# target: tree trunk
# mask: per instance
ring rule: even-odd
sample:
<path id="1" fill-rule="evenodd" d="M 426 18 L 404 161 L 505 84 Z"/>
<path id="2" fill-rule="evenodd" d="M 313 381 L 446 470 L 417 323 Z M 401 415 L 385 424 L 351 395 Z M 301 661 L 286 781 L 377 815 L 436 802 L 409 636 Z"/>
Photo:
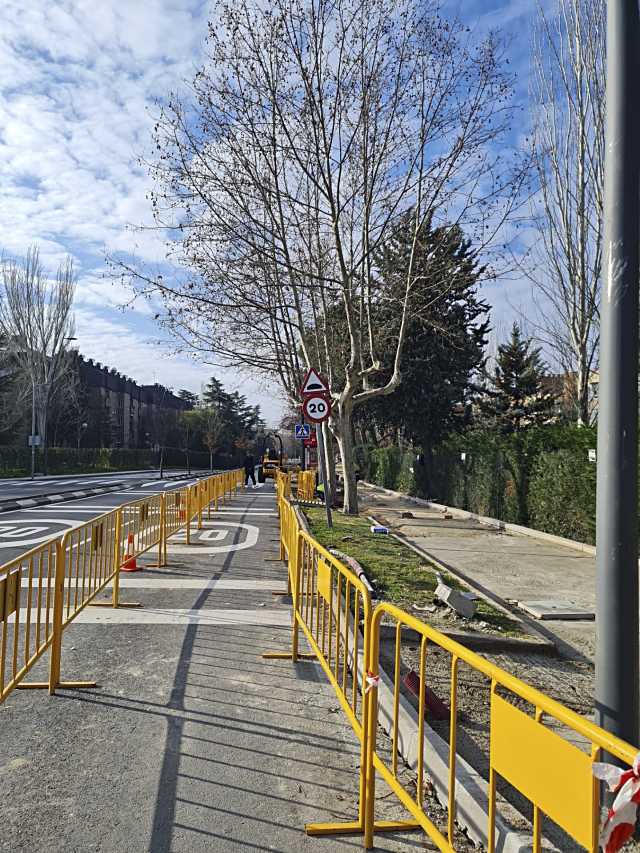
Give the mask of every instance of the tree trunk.
<path id="1" fill-rule="evenodd" d="M 589 399 L 589 383 L 588 385 L 589 374 L 586 363 L 586 352 L 580 352 L 576 376 L 576 386 L 578 422 L 579 426 L 588 426 L 590 422 Z"/>
<path id="2" fill-rule="evenodd" d="M 352 428 L 352 405 L 350 401 L 345 404 L 339 404 L 337 416 L 338 429 L 336 434 L 341 457 L 344 481 L 344 494 L 343 509 L 346 515 L 358 515 L 358 501 L 353 437 Z"/>
<path id="3" fill-rule="evenodd" d="M 210 460 L 210 472 L 213 473 L 213 466 L 212 462 L 213 456 L 213 452 L 210 448 L 209 452 Z"/>

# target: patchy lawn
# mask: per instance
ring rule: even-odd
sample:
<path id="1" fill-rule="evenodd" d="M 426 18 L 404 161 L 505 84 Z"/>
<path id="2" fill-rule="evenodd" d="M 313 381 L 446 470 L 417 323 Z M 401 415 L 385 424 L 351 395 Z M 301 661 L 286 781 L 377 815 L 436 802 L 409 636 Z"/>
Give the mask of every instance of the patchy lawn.
<path id="1" fill-rule="evenodd" d="M 363 517 L 346 516 L 338 512 L 333 512 L 333 529 L 328 529 L 324 507 L 315 508 L 305 507 L 304 511 L 313 534 L 324 547 L 337 549 L 357 560 L 376 589 L 380 597 L 427 621 L 435 614 L 417 612 L 412 606 L 424 607 L 432 604 L 437 583 L 435 574 L 437 570 L 434 565 L 391 536 L 371 534 L 371 522 Z M 517 622 L 479 598 L 476 602 L 476 616 L 466 624 L 473 629 L 482 621 L 495 632 L 505 636 L 523 636 Z M 446 572 L 440 572 L 444 582 L 451 587 L 468 592 L 468 587 Z"/>

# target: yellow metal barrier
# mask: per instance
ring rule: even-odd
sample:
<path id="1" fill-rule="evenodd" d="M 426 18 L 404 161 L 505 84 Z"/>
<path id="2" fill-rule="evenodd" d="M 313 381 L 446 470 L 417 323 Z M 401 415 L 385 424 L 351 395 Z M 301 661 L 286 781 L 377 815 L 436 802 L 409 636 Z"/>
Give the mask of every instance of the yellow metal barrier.
<path id="1" fill-rule="evenodd" d="M 461 661 L 486 678 L 490 721 L 488 851 L 493 853 L 495 848 L 496 782 L 499 777 L 506 780 L 533 804 L 533 853 L 541 851 L 541 828 L 544 814 L 564 830 L 580 845 L 593 853 L 598 851 L 599 787 L 592 773 L 592 764 L 603 749 L 631 767 L 638 750 L 604 730 L 392 604 L 382 603 L 375 609 L 371 622 L 371 657 L 368 667 L 375 681 L 380 672 L 380 624 L 395 624 L 394 671 L 393 675 L 392 764 L 387 766 L 376 750 L 377 704 L 372 693 L 367 765 L 368 805 L 365 833 L 365 847 L 370 850 L 374 836 L 374 786 L 376 769 L 441 851 L 455 851 L 454 830 L 456 815 L 456 763 L 459 720 L 458 701 L 458 669 Z M 449 654 L 449 734 L 448 821 L 446 837 L 430 819 L 424 803 L 424 785 L 429 759 L 424 753 L 425 693 L 427 682 L 427 650 L 430 644 Z M 401 633 L 404 626 L 420 635 L 418 729 L 417 733 L 418 755 L 414 796 L 399 781 L 397 760 Z M 584 748 L 575 746 L 576 735 Z"/>
<path id="2" fill-rule="evenodd" d="M 126 557 L 137 557 L 158 545 L 158 566 L 166 565 L 167 539 L 185 526 L 188 542 L 192 520 L 197 516 L 200 527 L 203 511 L 219 498 L 236 493 L 242 481 L 240 469 L 211 476 L 189 487 L 165 494 L 158 494 L 127 504 L 72 529 L 61 538 L 53 539 L 0 567 L 0 703 L 15 688 L 47 688 L 51 694 L 59 687 L 95 687 L 95 682 L 60 682 L 62 631 L 87 605 L 119 607 L 140 606 L 136 603 L 122 603 L 119 594 L 119 580 L 121 567 Z M 51 648 L 48 682 L 24 682 L 24 678 L 47 648 Z M 113 587 L 111 602 L 94 600 L 111 583 Z"/>
<path id="3" fill-rule="evenodd" d="M 42 544 L 4 565 L 0 571 L 0 703 L 17 686 L 40 657 L 51 645 L 54 635 L 54 602 L 56 598 L 56 589 L 60 587 L 64 576 L 64 561 L 60 553 L 60 540 L 55 540 Z"/>
<path id="4" fill-rule="evenodd" d="M 362 831 L 365 849 L 372 849 L 375 832 L 422 828 L 440 850 L 455 853 L 456 793 L 456 766 L 460 717 L 458 705 L 458 670 L 462 662 L 486 679 L 490 735 L 489 766 L 488 852 L 494 853 L 496 844 L 496 783 L 502 777 L 533 804 L 533 852 L 540 853 L 543 817 L 547 816 L 586 850 L 598 853 L 599 788 L 591 769 L 603 751 L 616 757 L 623 765 L 632 766 L 638 750 L 392 604 L 380 603 L 372 613 L 368 590 L 353 573 L 300 527 L 292 505 L 285 495 L 286 483 L 284 476 L 276 482 L 281 526 L 281 558 L 287 557 L 293 595 L 292 653 L 268 652 L 263 656 L 296 659 L 304 657 L 298 650 L 300 629 L 324 670 L 359 741 L 361 758 L 358 820 L 347 823 L 310 824 L 305 828 L 311 836 Z M 425 778 L 429 768 L 429 756 L 424 754 L 425 714 L 427 707 L 427 652 L 429 645 L 449 654 L 449 758 L 447 796 L 447 828 L 444 834 L 429 817 L 425 794 Z M 402 628 L 416 632 L 420 636 L 417 732 L 417 765 L 410 792 L 400 779 L 398 760 Z M 391 624 L 395 639 L 391 731 L 391 756 L 386 761 L 377 748 L 378 695 L 380 670 L 380 630 L 384 619 L 385 629 Z M 379 773 L 414 820 L 375 822 L 375 773 Z"/>
<path id="5" fill-rule="evenodd" d="M 299 472 L 297 476 L 297 499 L 300 501 L 309 502 L 315 500 L 316 482 L 316 471 L 305 471 Z"/>

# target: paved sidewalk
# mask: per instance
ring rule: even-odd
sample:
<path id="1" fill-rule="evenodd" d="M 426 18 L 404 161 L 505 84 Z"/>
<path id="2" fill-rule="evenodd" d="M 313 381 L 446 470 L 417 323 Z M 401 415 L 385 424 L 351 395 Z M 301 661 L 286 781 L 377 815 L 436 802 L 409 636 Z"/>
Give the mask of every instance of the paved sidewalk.
<path id="1" fill-rule="evenodd" d="M 290 602 L 270 592 L 287 584 L 284 565 L 277 561 L 277 519 L 271 486 L 243 492 L 197 534 L 191 547 L 176 541 L 170 548 L 168 569 L 149 569 L 122 579 L 122 599 L 142 601 L 144 609 L 87 609 L 64 634 L 62 669 L 64 679 L 96 678 L 98 689 L 61 692 L 53 698 L 40 691 L 15 691 L 0 708 L 0 795 L 3 805 L 0 827 L 0 851 L 51 853 L 178 853 L 266 851 L 329 853 L 362 849 L 360 837 L 313 839 L 304 835 L 304 821 L 354 819 L 359 759 L 357 743 L 318 664 L 260 659 L 264 648 L 287 648 L 290 635 Z M 416 833 L 377 839 L 377 850 L 389 851 L 433 849 Z M 382 818 L 400 817 L 381 784 L 376 814 Z M 30 676 L 35 681 L 46 677 L 46 657 Z"/>
<path id="2" fill-rule="evenodd" d="M 503 599 L 516 601 L 554 599 L 571 603 L 593 613 L 595 606 L 595 557 L 568 547 L 509 532 L 501 532 L 472 520 L 456 518 L 444 519 L 442 513 L 417 504 L 405 498 L 396 497 L 361 485 L 362 510 L 387 520 L 395 530 L 444 564 L 459 570 Z M 582 657 L 592 661 L 595 651 L 595 621 L 548 621 L 535 623 L 559 640 L 563 654 L 568 657 Z M 401 514 L 409 510 L 414 518 L 402 518 Z"/>

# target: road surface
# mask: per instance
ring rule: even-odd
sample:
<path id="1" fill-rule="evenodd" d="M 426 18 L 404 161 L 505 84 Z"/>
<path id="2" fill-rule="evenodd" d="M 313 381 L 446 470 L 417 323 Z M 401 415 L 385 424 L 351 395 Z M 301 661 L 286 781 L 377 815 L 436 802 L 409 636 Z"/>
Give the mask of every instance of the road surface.
<path id="1" fill-rule="evenodd" d="M 43 495 L 71 493 L 75 491 L 121 484 L 125 485 L 145 481 L 159 480 L 160 469 L 152 469 L 147 471 L 114 472 L 107 474 L 61 475 L 57 476 L 29 478 L 14 478 L 0 479 L 0 502 Z M 186 471 L 165 469 L 165 477 L 172 477 L 184 474 L 186 477 Z"/>
<path id="2" fill-rule="evenodd" d="M 0 513 L 0 566 L 34 546 L 50 538 L 63 535 L 66 531 L 95 517 L 116 508 L 121 505 L 161 491 L 171 491 L 196 482 L 196 477 L 186 477 L 182 479 L 160 480 L 152 475 L 140 482 L 140 474 L 136 474 L 136 485 L 126 485 L 126 480 L 122 489 L 82 499 L 71 499 L 63 502 L 57 501 L 33 507 L 24 507 L 14 511 Z"/>

